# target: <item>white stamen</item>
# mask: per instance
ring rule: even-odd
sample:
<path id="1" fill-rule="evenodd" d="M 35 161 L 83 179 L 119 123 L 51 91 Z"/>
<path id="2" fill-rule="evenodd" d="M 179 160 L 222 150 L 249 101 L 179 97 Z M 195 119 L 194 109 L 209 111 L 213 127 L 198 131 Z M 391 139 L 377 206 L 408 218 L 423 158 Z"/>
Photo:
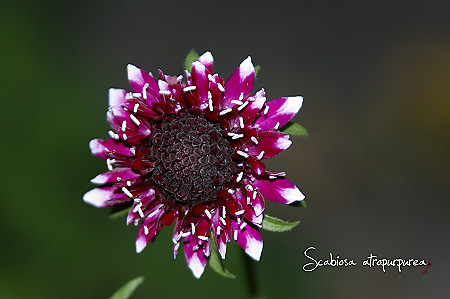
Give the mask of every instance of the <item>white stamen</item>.
<path id="1" fill-rule="evenodd" d="M 250 191 L 253 191 L 253 189 L 252 185 L 248 184 L 247 186 L 246 184 L 246 189 Z"/>
<path id="2" fill-rule="evenodd" d="M 247 224 L 248 223 L 244 222 L 240 225 L 239 229 L 241 230 L 247 226 Z"/>
<path id="3" fill-rule="evenodd" d="M 135 123 L 138 127 L 140 124 L 140 122 L 134 115 L 130 114 L 130 117 L 133 123 Z"/>
<path id="4" fill-rule="evenodd" d="M 265 153 L 265 151 L 261 151 L 261 152 L 257 157 L 258 160 L 261 160 L 263 157 Z"/>
<path id="5" fill-rule="evenodd" d="M 139 216 L 142 218 L 146 217 L 145 216 L 143 213 L 142 209 L 139 207 L 138 210 Z"/>
<path id="6" fill-rule="evenodd" d="M 275 126 L 274 125 L 274 130 L 278 130 L 279 126 L 280 126 L 280 122 L 277 122 Z"/>
<path id="7" fill-rule="evenodd" d="M 225 206 L 221 207 L 223 208 L 222 211 L 222 217 L 225 218 L 226 218 L 226 210 Z"/>
<path id="8" fill-rule="evenodd" d="M 181 237 L 186 237 L 190 235 L 192 233 L 189 231 L 185 233 L 181 233 Z"/>
<path id="9" fill-rule="evenodd" d="M 183 77 L 184 76 L 180 75 L 177 77 L 177 81 L 182 81 Z"/>
<path id="10" fill-rule="evenodd" d="M 126 120 L 123 120 L 121 128 L 123 132 L 124 131 L 126 130 Z"/>
<path id="11" fill-rule="evenodd" d="M 157 214 L 160 210 L 161 209 L 157 209 L 155 210 L 147 216 L 147 218 L 151 218 Z"/>
<path id="12" fill-rule="evenodd" d="M 236 229 L 234 232 L 234 240 L 237 241 L 238 236 L 238 232 Z"/>
<path id="13" fill-rule="evenodd" d="M 237 216 L 244 214 L 245 210 L 241 210 L 239 211 L 238 211 L 234 214 Z"/>
<path id="14" fill-rule="evenodd" d="M 238 108 L 239 111 L 243 110 L 250 102 L 248 101 L 244 103 L 240 106 Z"/>
<path id="15" fill-rule="evenodd" d="M 127 140 L 127 136 L 124 132 L 123 137 L 124 138 L 122 139 Z"/>
<path id="16" fill-rule="evenodd" d="M 247 205 L 250 205 L 251 199 L 251 198 L 247 196 L 246 200 L 247 198 Z"/>
<path id="17" fill-rule="evenodd" d="M 171 92 L 168 90 L 161 90 L 158 92 L 162 95 L 171 95 Z"/>
<path id="18" fill-rule="evenodd" d="M 147 94 L 146 90 L 149 86 L 149 83 L 145 83 L 145 84 L 142 91 L 143 95 L 143 98 L 146 99 L 147 99 Z"/>
<path id="19" fill-rule="evenodd" d="M 228 193 L 230 194 L 234 194 L 235 191 L 232 189 L 228 189 Z"/>
<path id="20" fill-rule="evenodd" d="M 193 91 L 196 90 L 196 86 L 189 86 L 187 87 L 186 87 L 182 90 L 185 92 Z"/>
<path id="21" fill-rule="evenodd" d="M 249 148 L 245 148 L 244 151 L 247 152 L 249 151 Z"/>
<path id="22" fill-rule="evenodd" d="M 244 95 L 242 92 L 239 97 L 239 101 L 243 102 L 242 101 L 244 97 Z"/>
<path id="23" fill-rule="evenodd" d="M 192 236 L 193 235 L 195 235 L 195 227 L 194 223 L 191 223 Z"/>
<path id="24" fill-rule="evenodd" d="M 267 115 L 269 111 L 269 107 L 267 104 L 266 106 L 263 113 L 265 114 L 263 115 Z"/>
<path id="25" fill-rule="evenodd" d="M 220 217 L 219 218 L 220 220 L 225 227 L 226 225 L 226 220 L 224 218 Z"/>
<path id="26" fill-rule="evenodd" d="M 270 179 L 275 179 L 278 177 L 274 175 L 270 175 L 269 178 Z"/>
<path id="27" fill-rule="evenodd" d="M 242 116 L 239 117 L 240 126 L 243 130 L 244 128 L 244 122 Z"/>
<path id="28" fill-rule="evenodd" d="M 147 226 L 144 226 L 144 232 L 146 236 L 149 234 L 149 230 Z"/>
<path id="29" fill-rule="evenodd" d="M 244 137 L 244 134 L 239 134 L 233 133 L 233 135 L 232 139 L 235 140 L 233 139 L 238 139 Z"/>
<path id="30" fill-rule="evenodd" d="M 133 109 L 134 113 L 137 113 L 139 106 L 139 104 L 137 103 L 135 104 Z"/>
<path id="31" fill-rule="evenodd" d="M 212 75 L 210 74 L 208 74 L 207 78 L 208 76 L 208 80 L 213 81 L 214 81 L 214 79 Z"/>
<path id="32" fill-rule="evenodd" d="M 221 227 L 219 226 L 217 226 L 217 230 L 216 234 L 219 235 L 220 235 L 221 229 Z"/>
<path id="33" fill-rule="evenodd" d="M 242 151 L 238 150 L 236 153 L 241 156 L 245 158 L 247 158 L 250 156 L 248 154 Z"/>
<path id="34" fill-rule="evenodd" d="M 131 151 L 132 155 L 135 155 L 136 152 L 134 148 L 130 148 L 130 153 Z"/>
<path id="35" fill-rule="evenodd" d="M 129 186 L 130 188 L 131 184 L 131 181 L 128 180 L 126 183 L 128 187 Z"/>
<path id="36" fill-rule="evenodd" d="M 108 158 L 106 161 L 108 170 L 112 171 L 113 169 L 111 162 L 112 161 Z"/>
<path id="37" fill-rule="evenodd" d="M 240 182 L 241 181 L 243 176 L 243 172 L 240 172 L 237 177 L 236 182 Z"/>
<path id="38" fill-rule="evenodd" d="M 198 239 L 208 242 L 206 241 L 209 241 L 209 238 L 204 236 L 198 236 Z"/>
<path id="39" fill-rule="evenodd" d="M 116 135 L 113 131 L 109 130 L 108 133 L 109 134 L 111 138 L 116 139 Z"/>
<path id="40" fill-rule="evenodd" d="M 253 191 L 253 200 L 256 199 L 257 193 L 257 191 Z"/>
<path id="41" fill-rule="evenodd" d="M 134 99 L 133 95 L 130 91 L 130 93 L 128 93 L 125 95 L 125 99 L 128 100 Z"/>
<path id="42" fill-rule="evenodd" d="M 137 226 L 139 223 L 139 219 L 137 219 L 134 221 L 134 225 Z"/>
<path id="43" fill-rule="evenodd" d="M 120 177 L 117 177 L 116 179 L 119 183 L 122 179 Z"/>
<path id="44" fill-rule="evenodd" d="M 222 92 L 226 91 L 225 90 L 221 83 L 217 83 L 218 89 Z"/>
<path id="45" fill-rule="evenodd" d="M 238 100 L 231 100 L 232 105 L 233 104 L 241 105 L 244 103 L 242 101 Z"/>
<path id="46" fill-rule="evenodd" d="M 240 224 L 241 222 L 241 218 L 237 218 L 237 223 Z"/>
<path id="47" fill-rule="evenodd" d="M 205 213 L 208 218 L 211 219 L 211 212 L 210 214 L 209 210 L 205 210 Z"/>
<path id="48" fill-rule="evenodd" d="M 219 112 L 219 115 L 224 115 L 232 111 L 232 109 L 231 108 L 227 108 Z"/>
<path id="49" fill-rule="evenodd" d="M 197 245 L 195 245 L 192 249 L 195 251 L 199 249 L 199 246 Z"/>
<path id="50" fill-rule="evenodd" d="M 208 101 L 209 109 L 212 113 L 213 109 L 212 95 L 210 91 L 208 91 Z"/>
<path id="51" fill-rule="evenodd" d="M 133 198 L 133 196 L 131 192 L 125 187 L 122 187 L 122 190 L 128 197 Z"/>
<path id="52" fill-rule="evenodd" d="M 259 142 L 258 141 L 256 137 L 255 136 L 251 136 L 250 138 L 252 142 L 256 145 L 258 145 Z"/>
<path id="53" fill-rule="evenodd" d="M 180 243 L 181 242 L 177 242 L 174 246 L 174 251 L 177 251 L 179 249 Z M 181 236 L 178 236 L 178 241 L 180 237 Z"/>
<path id="54" fill-rule="evenodd" d="M 142 96 L 141 93 L 132 93 L 132 96 L 135 98 L 140 98 Z"/>
<path id="55" fill-rule="evenodd" d="M 134 202 L 139 202 L 142 200 L 140 198 L 136 197 L 135 199 L 134 197 Z"/>

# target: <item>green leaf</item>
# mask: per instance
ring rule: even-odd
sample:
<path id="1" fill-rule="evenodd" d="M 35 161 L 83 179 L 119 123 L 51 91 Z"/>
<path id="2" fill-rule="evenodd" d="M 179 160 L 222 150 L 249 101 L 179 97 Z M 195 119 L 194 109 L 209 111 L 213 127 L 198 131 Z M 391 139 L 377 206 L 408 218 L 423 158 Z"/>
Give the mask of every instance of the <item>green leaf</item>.
<path id="1" fill-rule="evenodd" d="M 289 206 L 298 207 L 302 207 L 306 208 L 307 206 L 306 201 L 304 200 L 300 201 L 295 201 L 290 204 L 289 205 Z"/>
<path id="2" fill-rule="evenodd" d="M 193 49 L 187 54 L 187 55 L 185 59 L 185 69 L 189 71 L 190 72 L 192 68 L 192 63 L 196 61 L 199 57 L 198 53 Z"/>
<path id="3" fill-rule="evenodd" d="M 258 65 L 254 67 L 255 73 L 255 77 L 256 79 L 257 75 L 261 68 L 262 67 Z"/>
<path id="4" fill-rule="evenodd" d="M 211 232 L 210 237 L 211 247 L 211 251 L 209 259 L 208 264 L 214 271 L 223 276 L 227 278 L 231 278 L 234 279 L 235 275 L 228 271 L 223 263 L 223 262 L 218 251 L 213 232 Z"/>
<path id="5" fill-rule="evenodd" d="M 139 285 L 143 283 L 144 279 L 144 277 L 140 276 L 128 282 L 124 285 L 111 296 L 110 299 L 128 299 L 131 295 L 137 288 Z"/>
<path id="6" fill-rule="evenodd" d="M 299 124 L 292 122 L 288 122 L 286 125 L 281 128 L 281 132 L 285 133 L 286 134 L 297 136 L 309 136 L 309 134 L 305 128 Z"/>
<path id="7" fill-rule="evenodd" d="M 300 223 L 300 221 L 290 222 L 285 221 L 268 215 L 264 215 L 264 216 L 262 224 L 262 228 L 268 231 L 277 232 L 282 232 L 289 231 Z"/>

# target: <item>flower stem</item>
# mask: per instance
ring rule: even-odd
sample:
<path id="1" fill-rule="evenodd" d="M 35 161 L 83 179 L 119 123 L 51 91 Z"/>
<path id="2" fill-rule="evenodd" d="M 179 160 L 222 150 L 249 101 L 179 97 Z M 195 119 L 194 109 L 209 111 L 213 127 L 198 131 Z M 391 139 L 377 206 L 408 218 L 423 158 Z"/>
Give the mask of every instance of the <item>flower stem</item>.
<path id="1" fill-rule="evenodd" d="M 249 294 L 249 298 L 256 299 L 260 299 L 264 298 L 262 295 L 258 280 L 257 274 L 255 270 L 255 262 L 243 251 L 242 250 L 243 255 L 245 272 L 246 276 L 246 283 L 248 288 Z"/>

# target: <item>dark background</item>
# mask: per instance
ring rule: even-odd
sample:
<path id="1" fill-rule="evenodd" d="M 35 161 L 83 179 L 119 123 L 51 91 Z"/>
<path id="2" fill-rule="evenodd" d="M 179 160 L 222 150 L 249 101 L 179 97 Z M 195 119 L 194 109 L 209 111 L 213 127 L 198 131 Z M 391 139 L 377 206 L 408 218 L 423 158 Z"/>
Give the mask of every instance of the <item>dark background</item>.
<path id="1" fill-rule="evenodd" d="M 262 66 L 254 90 L 264 87 L 270 99 L 291 95 L 304 95 L 304 105 L 295 119 L 309 130 L 310 138 L 296 138 L 288 151 L 268 163 L 271 170 L 284 170 L 306 195 L 308 207 L 304 209 L 268 203 L 267 212 L 284 219 L 303 221 L 294 231 L 281 234 L 262 232 L 264 243 L 262 259 L 256 266 L 262 289 L 268 298 L 347 298 L 443 298 L 449 296 L 449 227 L 450 34 L 448 1 L 418 3 L 393 1 L 329 3 L 314 1 L 232 2 L 152 1 L 16 1 L 12 4 L 3 3 L 0 11 L 2 114 L 1 118 L 2 156 L 0 227 L 0 298 L 106 298 L 130 278 L 142 275 L 147 279 L 132 298 L 245 298 L 246 290 L 240 248 L 232 243 L 227 254 L 226 266 L 238 276 L 234 281 L 221 278 L 208 267 L 200 280 L 195 279 L 186 265 L 182 251 L 173 261 L 171 229 L 164 229 L 155 241 L 138 256 L 134 246 L 136 227 L 126 227 L 124 220 L 109 220 L 107 211 L 89 206 L 82 201 L 82 195 L 93 187 L 88 180 L 106 169 L 104 161 L 91 155 L 88 146 L 89 139 L 107 137 L 108 125 L 105 118 L 108 87 L 129 88 L 126 78 L 126 64 L 131 63 L 154 73 L 160 68 L 168 74 L 181 74 L 185 55 L 192 47 L 201 53 L 209 49 L 215 57 L 215 71 L 227 78 L 242 60 L 251 54 L 254 64 Z M 386 269 L 361 267 L 361 262 L 371 253 L 386 258 L 423 259 L 432 263 L 427 274 L 421 274 L 425 267 L 404 268 L 400 274 L 393 268 Z M 350 268 L 323 267 L 307 274 L 301 268 L 307 261 L 302 252 L 309 246 L 316 246 L 315 257 L 326 259 L 330 253 L 355 260 L 360 265 Z"/>

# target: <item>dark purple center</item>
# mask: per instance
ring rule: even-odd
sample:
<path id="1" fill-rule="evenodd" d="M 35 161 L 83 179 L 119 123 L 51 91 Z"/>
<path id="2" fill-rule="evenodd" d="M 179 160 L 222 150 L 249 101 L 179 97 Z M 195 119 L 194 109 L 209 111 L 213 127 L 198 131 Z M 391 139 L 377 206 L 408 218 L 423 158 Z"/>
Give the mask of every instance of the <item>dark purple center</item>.
<path id="1" fill-rule="evenodd" d="M 155 167 L 152 177 L 153 182 L 159 189 L 163 199 L 172 199 L 179 203 L 194 204 L 217 200 L 218 191 L 226 187 L 226 184 L 230 182 L 233 176 L 237 172 L 238 168 L 232 157 L 234 149 L 223 135 L 224 130 L 216 123 L 212 123 L 200 115 L 184 113 L 176 116 L 170 116 L 154 126 L 154 131 L 149 143 L 150 152 L 155 163 Z"/>

